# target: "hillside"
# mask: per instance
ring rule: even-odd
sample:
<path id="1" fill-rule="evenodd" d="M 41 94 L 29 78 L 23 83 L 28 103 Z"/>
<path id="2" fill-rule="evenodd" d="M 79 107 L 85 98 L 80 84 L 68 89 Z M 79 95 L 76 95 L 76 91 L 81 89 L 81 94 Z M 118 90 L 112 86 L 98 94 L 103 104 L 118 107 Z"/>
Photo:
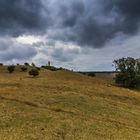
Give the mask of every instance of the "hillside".
<path id="1" fill-rule="evenodd" d="M 11 74 L 7 72 L 5 67 L 1 67 L 0 70 L 0 140 L 140 140 L 140 92 L 133 91 L 131 90 L 113 86 L 107 81 L 100 77 L 89 77 L 81 74 L 68 71 L 56 71 L 54 72 L 43 69 L 41 69 L 39 77 L 34 78 L 30 77 L 27 72 L 21 72 L 18 70 Z"/>

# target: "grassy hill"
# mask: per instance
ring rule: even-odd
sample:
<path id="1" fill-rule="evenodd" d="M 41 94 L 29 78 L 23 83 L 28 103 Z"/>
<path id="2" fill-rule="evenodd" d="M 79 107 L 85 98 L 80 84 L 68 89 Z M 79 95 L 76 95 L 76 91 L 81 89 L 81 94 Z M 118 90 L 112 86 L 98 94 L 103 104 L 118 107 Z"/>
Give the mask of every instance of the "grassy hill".
<path id="1" fill-rule="evenodd" d="M 140 92 L 113 86 L 110 84 L 109 80 L 105 80 L 104 77 L 97 76 L 95 77 L 89 77 L 81 74 L 68 71 L 56 71 L 54 72 L 43 69 L 41 69 L 39 77 L 34 78 L 30 77 L 27 72 L 20 72 L 18 67 L 14 73 L 10 74 L 6 71 L 6 67 L 1 67 L 0 70 L 0 140 L 140 140 Z"/>

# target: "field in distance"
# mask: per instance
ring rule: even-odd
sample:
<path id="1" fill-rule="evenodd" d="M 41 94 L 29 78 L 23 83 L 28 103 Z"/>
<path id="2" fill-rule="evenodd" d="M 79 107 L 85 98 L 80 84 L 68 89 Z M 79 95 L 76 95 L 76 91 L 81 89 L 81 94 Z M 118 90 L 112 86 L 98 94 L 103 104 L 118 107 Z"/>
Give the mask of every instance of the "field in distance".
<path id="1" fill-rule="evenodd" d="M 60 70 L 53 72 L 45 69 L 41 69 L 39 76 L 34 78 L 28 75 L 28 72 L 21 72 L 19 68 L 18 68 L 10 75 L 4 66 L 0 68 L 0 140 L 140 140 L 140 92 L 118 87 L 113 86 L 108 78 L 108 75 L 101 75 L 99 74 L 95 77 L 90 77 L 82 74 L 69 71 Z"/>

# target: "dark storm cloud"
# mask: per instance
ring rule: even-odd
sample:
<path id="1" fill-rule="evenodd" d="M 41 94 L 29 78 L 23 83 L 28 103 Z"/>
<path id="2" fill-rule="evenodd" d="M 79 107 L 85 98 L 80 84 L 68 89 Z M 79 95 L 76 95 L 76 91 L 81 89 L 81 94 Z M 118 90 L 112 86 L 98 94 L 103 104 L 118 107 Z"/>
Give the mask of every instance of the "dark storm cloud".
<path id="1" fill-rule="evenodd" d="M 140 1 L 138 0 L 118 0 L 110 1 L 112 0 L 107 0 L 106 3 L 106 5 L 104 7 L 104 11 L 110 12 L 110 11 L 114 9 L 115 12 L 119 15 L 119 19 L 117 19 L 116 24 L 119 30 L 124 32 L 125 33 L 131 34 L 132 32 L 132 34 L 136 32 L 140 25 L 140 10 L 139 5 L 140 7 Z M 106 2 L 103 0 L 102 0 L 102 2 Z"/>
<path id="2" fill-rule="evenodd" d="M 73 1 L 63 2 L 60 4 L 60 8 L 56 19 L 59 18 L 59 26 L 57 27 L 61 28 L 62 32 L 62 33 L 57 34 L 57 31 L 54 38 L 59 39 L 65 41 L 71 41 L 76 43 L 82 46 L 98 47 L 102 47 L 112 39 L 121 33 L 128 35 L 132 35 L 136 34 L 140 25 L 140 1 L 138 0 L 97 0 L 91 1 L 93 0 L 82 1 L 76 0 L 78 1 Z"/>
<path id="3" fill-rule="evenodd" d="M 61 19 L 62 17 L 62 22 L 60 23 L 64 26 L 67 26 L 72 27 L 76 24 L 77 20 L 81 17 L 84 12 L 84 4 L 81 2 L 75 2 L 73 3 L 69 3 L 67 6 L 64 2 L 61 6 L 60 4 L 60 11 L 58 13 L 58 17 L 59 15 Z"/>
<path id="4" fill-rule="evenodd" d="M 19 35 L 23 33 L 36 33 L 44 30 L 46 27 L 48 23 L 47 18 L 46 18 L 48 13 L 47 12 L 44 8 L 42 3 L 41 0 L 0 0 L 0 34 L 3 35 L 3 34 L 14 35 L 16 36 Z M 45 15 L 43 15 L 43 11 L 45 11 Z"/>
<path id="5" fill-rule="evenodd" d="M 23 34 L 36 34 L 41 33 L 46 31 L 51 30 L 52 34 L 51 35 L 47 32 L 47 38 L 51 40 L 52 44 L 55 44 L 55 40 L 59 40 L 67 42 L 72 42 L 85 47 L 87 46 L 92 47 L 102 47 L 112 39 L 121 33 L 121 34 L 132 35 L 136 34 L 139 28 L 140 24 L 140 0 L 69 0 L 65 1 L 51 0 L 0 0 L 0 35 L 8 35 L 17 36 Z"/>

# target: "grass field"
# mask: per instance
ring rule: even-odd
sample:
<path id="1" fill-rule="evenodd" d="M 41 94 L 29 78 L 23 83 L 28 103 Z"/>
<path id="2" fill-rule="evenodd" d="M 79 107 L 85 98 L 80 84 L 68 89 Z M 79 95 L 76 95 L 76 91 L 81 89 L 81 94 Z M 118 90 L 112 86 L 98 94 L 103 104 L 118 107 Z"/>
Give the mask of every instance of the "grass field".
<path id="1" fill-rule="evenodd" d="M 27 72 L 21 72 L 18 70 L 11 74 L 7 73 L 5 66 L 0 69 L 0 140 L 140 140 L 140 92 L 113 86 L 110 84 L 110 80 L 104 80 L 107 78 L 101 77 L 89 77 L 81 74 L 68 71 L 58 71 L 54 72 L 42 69 L 39 76 L 35 78 L 30 77 Z"/>

